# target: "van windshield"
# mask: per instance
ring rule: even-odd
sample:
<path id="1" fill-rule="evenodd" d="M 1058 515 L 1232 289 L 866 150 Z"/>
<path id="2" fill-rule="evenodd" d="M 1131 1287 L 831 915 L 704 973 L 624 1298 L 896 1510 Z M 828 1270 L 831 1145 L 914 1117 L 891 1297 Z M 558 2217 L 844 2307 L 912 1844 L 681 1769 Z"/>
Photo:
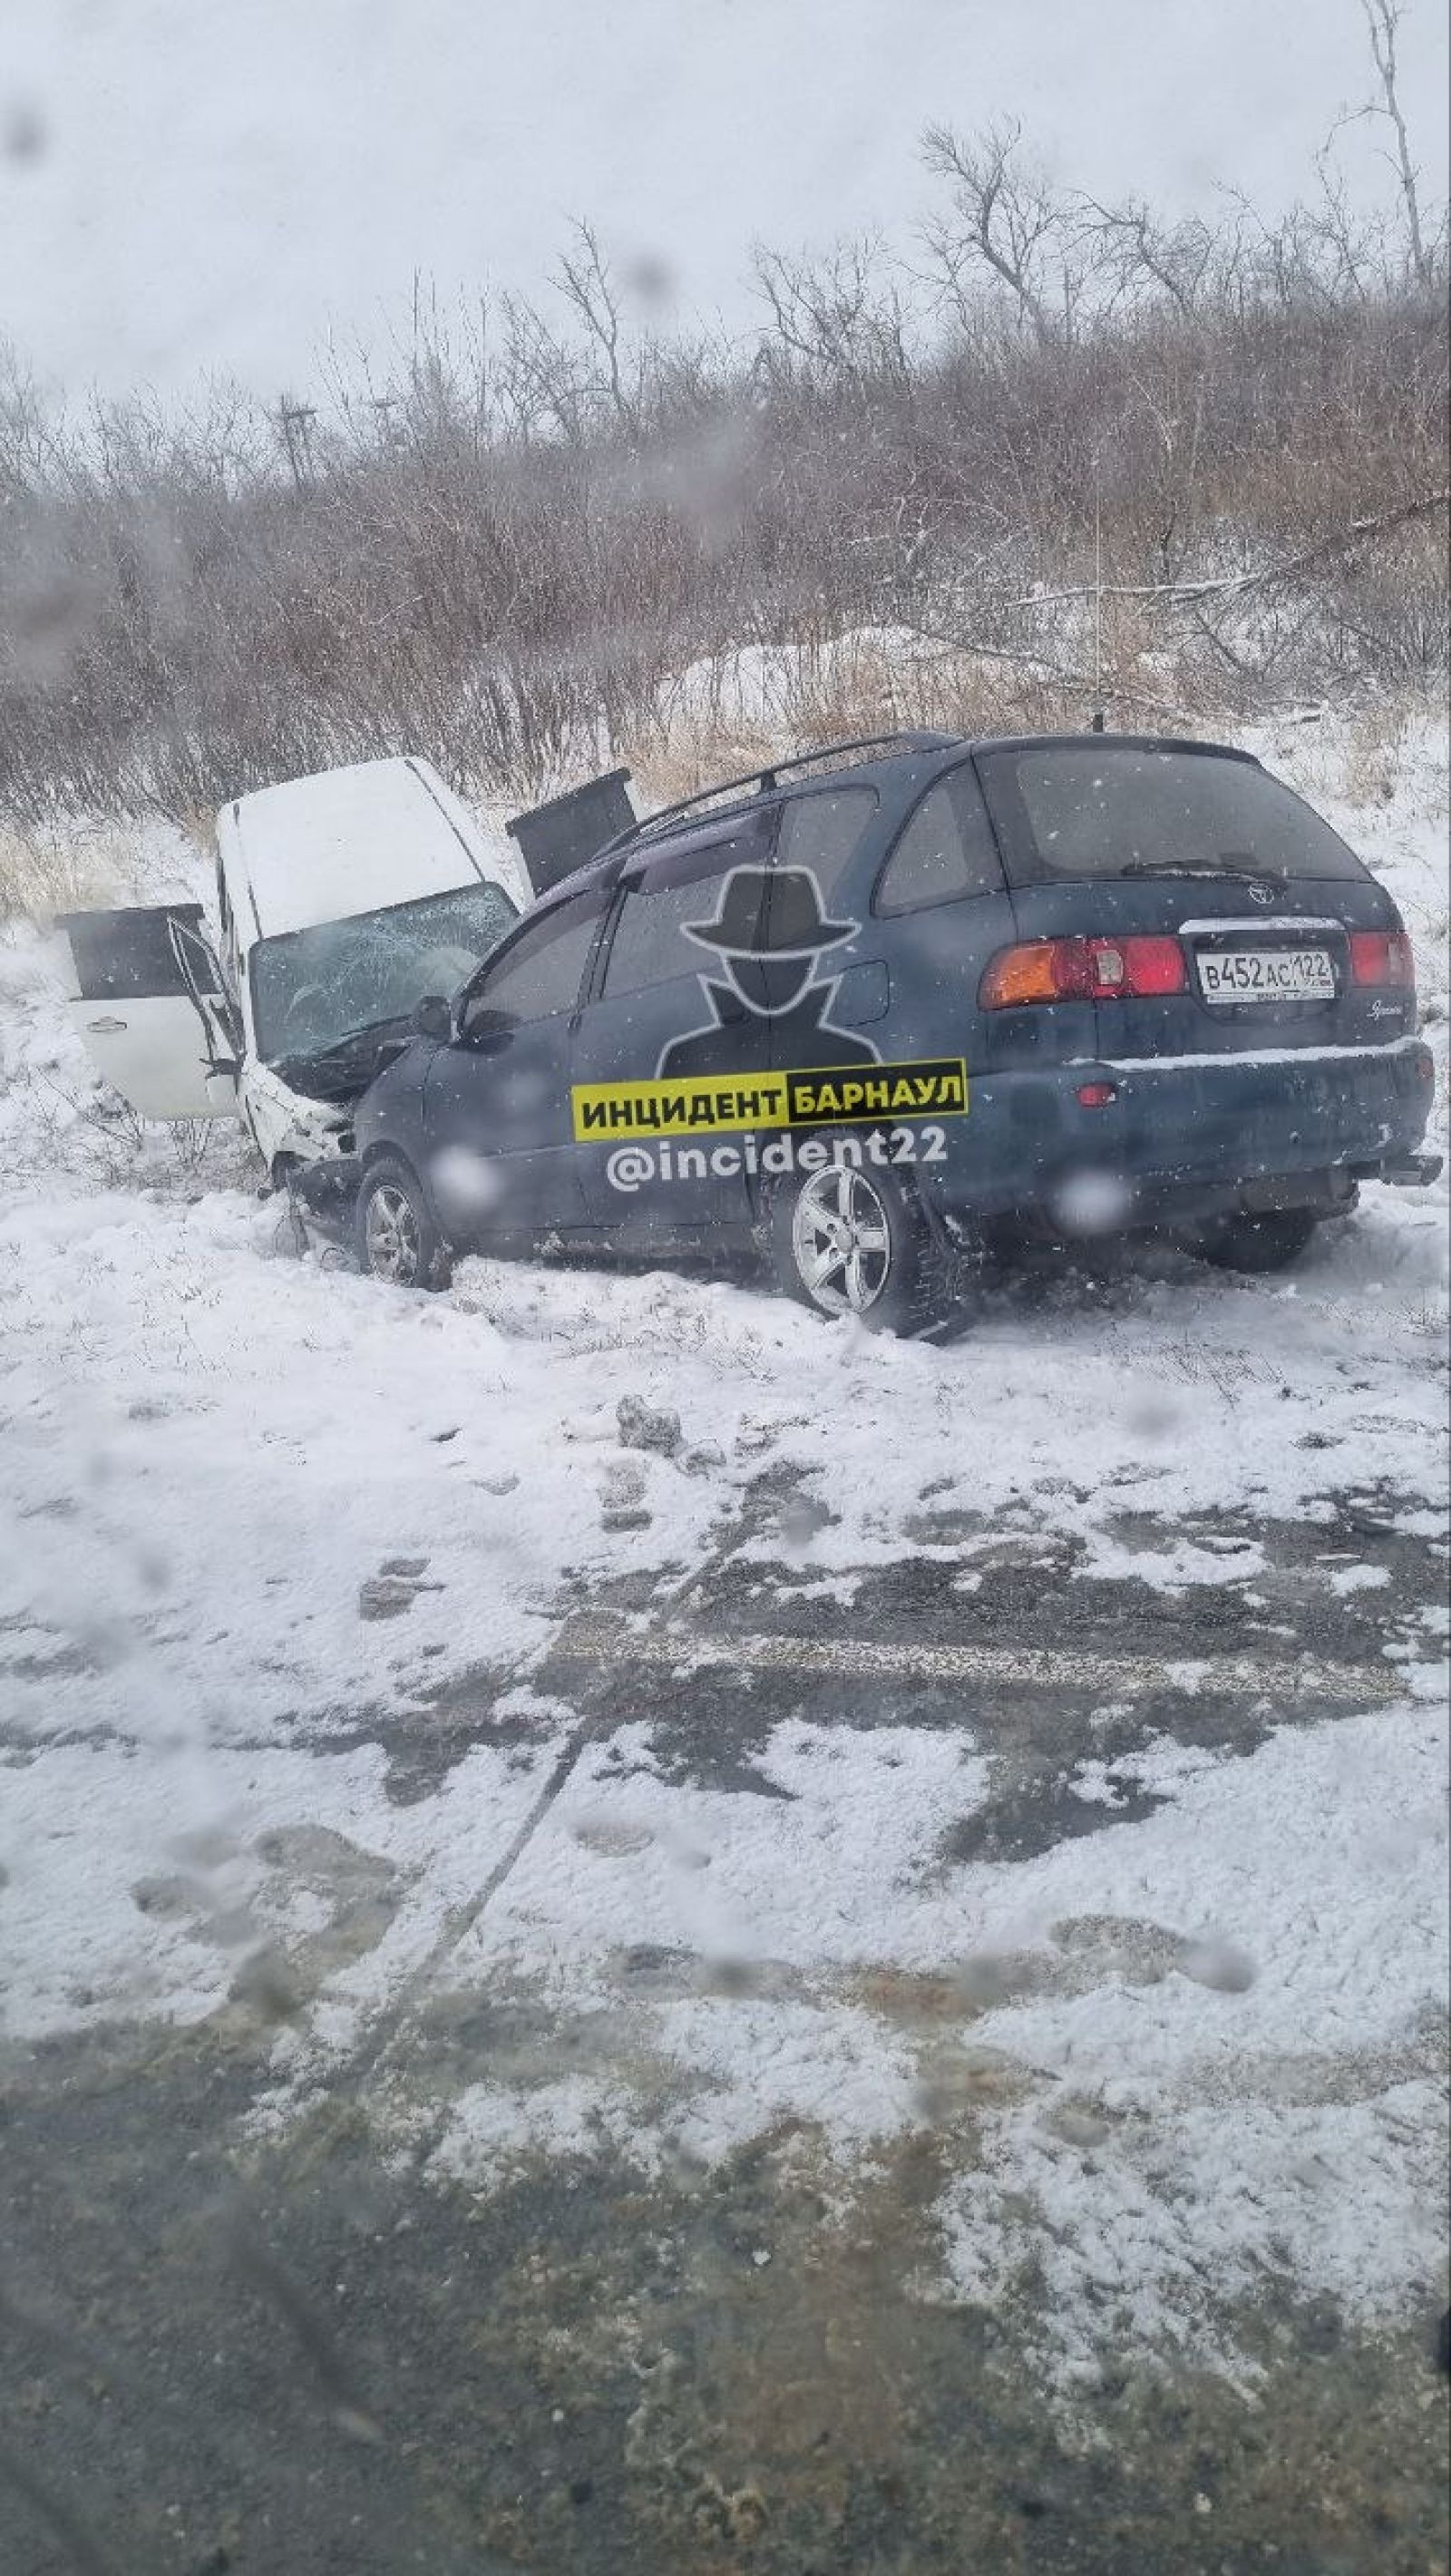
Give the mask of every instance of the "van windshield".
<path id="1" fill-rule="evenodd" d="M 1043 743 L 979 754 L 978 765 L 1011 883 L 1136 876 L 1155 873 L 1344 880 L 1365 874 L 1353 852 L 1311 808 L 1254 762 L 1202 750 L 1088 738 Z"/>
<path id="2" fill-rule="evenodd" d="M 451 994 L 517 919 L 517 908 L 502 887 L 489 882 L 261 941 L 252 952 L 251 974 L 259 1056 L 266 1062 L 308 1062 L 367 1029 L 406 1019 L 425 993 Z"/>

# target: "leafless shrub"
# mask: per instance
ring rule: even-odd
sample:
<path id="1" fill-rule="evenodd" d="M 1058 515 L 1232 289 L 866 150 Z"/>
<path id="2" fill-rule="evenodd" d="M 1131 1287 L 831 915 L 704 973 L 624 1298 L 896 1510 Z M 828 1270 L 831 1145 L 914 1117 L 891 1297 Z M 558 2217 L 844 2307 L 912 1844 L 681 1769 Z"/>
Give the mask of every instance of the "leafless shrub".
<path id="1" fill-rule="evenodd" d="M 45 1082 L 32 1139 L 37 1158 L 47 1170 L 69 1170 L 108 1187 L 148 1186 L 186 1195 L 203 1186 L 244 1185 L 254 1180 L 259 1167 L 243 1131 L 232 1120 L 149 1121 L 104 1083 L 78 1093 L 53 1078 Z"/>

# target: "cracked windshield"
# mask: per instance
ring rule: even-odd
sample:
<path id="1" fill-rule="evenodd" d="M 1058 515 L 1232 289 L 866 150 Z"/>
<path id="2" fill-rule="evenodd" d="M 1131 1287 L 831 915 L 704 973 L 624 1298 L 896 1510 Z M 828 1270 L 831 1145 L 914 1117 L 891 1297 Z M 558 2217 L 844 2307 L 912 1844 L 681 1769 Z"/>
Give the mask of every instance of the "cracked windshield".
<path id="1" fill-rule="evenodd" d="M 0 2570 L 28 2576 L 1440 2576 L 1448 2531 L 1447 1745 L 1448 261 L 1445 0 L 1037 0 L 535 0 L 4 0 L 0 119 Z"/>

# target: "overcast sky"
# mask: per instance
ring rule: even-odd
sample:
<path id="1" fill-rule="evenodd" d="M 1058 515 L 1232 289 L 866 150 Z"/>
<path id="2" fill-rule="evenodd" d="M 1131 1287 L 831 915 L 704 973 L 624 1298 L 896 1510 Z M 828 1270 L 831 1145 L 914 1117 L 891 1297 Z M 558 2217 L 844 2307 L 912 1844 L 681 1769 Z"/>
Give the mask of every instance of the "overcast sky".
<path id="1" fill-rule="evenodd" d="M 750 324 L 746 276 L 753 237 L 790 247 L 871 226 L 906 246 L 930 193 L 915 152 L 923 123 L 1016 113 L 1064 175 L 1107 195 L 1135 188 L 1189 203 L 1231 182 L 1272 208 L 1293 194 L 1336 112 L 1370 94 L 1370 66 L 1359 0 L 0 0 L 0 334 L 38 375 L 75 393 L 153 386 L 175 396 L 212 372 L 266 396 L 310 385 L 325 335 L 378 344 L 406 317 L 415 274 L 446 299 L 498 284 L 539 287 L 573 214 L 590 215 L 619 262 L 666 262 L 679 306 Z M 1447 32 L 1440 0 L 1416 0 L 1402 35 L 1405 103 L 1431 191 L 1443 188 Z M 1347 138 L 1347 165 L 1361 194 L 1371 185 L 1373 138 L 1364 126 Z"/>

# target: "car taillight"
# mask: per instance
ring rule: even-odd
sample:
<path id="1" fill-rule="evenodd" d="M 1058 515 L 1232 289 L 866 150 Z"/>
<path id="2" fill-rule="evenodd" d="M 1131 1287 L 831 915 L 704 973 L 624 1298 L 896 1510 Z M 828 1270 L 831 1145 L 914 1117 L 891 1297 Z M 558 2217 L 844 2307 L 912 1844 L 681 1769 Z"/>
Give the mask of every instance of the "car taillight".
<path id="1" fill-rule="evenodd" d="M 1358 985 L 1414 989 L 1414 962 L 1409 938 L 1402 932 L 1352 931 L 1349 942 L 1352 979 Z"/>
<path id="2" fill-rule="evenodd" d="M 1103 937 L 1042 940 L 1019 944 L 1000 952 L 986 968 L 978 990 L 981 1007 L 995 1009 L 1066 999 L 1138 998 L 1173 994 L 1187 990 L 1188 976 L 1184 950 L 1178 938 L 1167 935 L 1130 935 L 1119 938 Z"/>
<path id="3" fill-rule="evenodd" d="M 1116 944 L 1124 960 L 1124 990 L 1135 997 L 1149 997 L 1173 994 L 1187 989 L 1188 978 L 1185 954 L 1178 938 L 1166 935 L 1142 935 L 1130 937 L 1119 943 L 1106 942 L 1094 943 L 1101 951 L 1111 953 Z"/>

